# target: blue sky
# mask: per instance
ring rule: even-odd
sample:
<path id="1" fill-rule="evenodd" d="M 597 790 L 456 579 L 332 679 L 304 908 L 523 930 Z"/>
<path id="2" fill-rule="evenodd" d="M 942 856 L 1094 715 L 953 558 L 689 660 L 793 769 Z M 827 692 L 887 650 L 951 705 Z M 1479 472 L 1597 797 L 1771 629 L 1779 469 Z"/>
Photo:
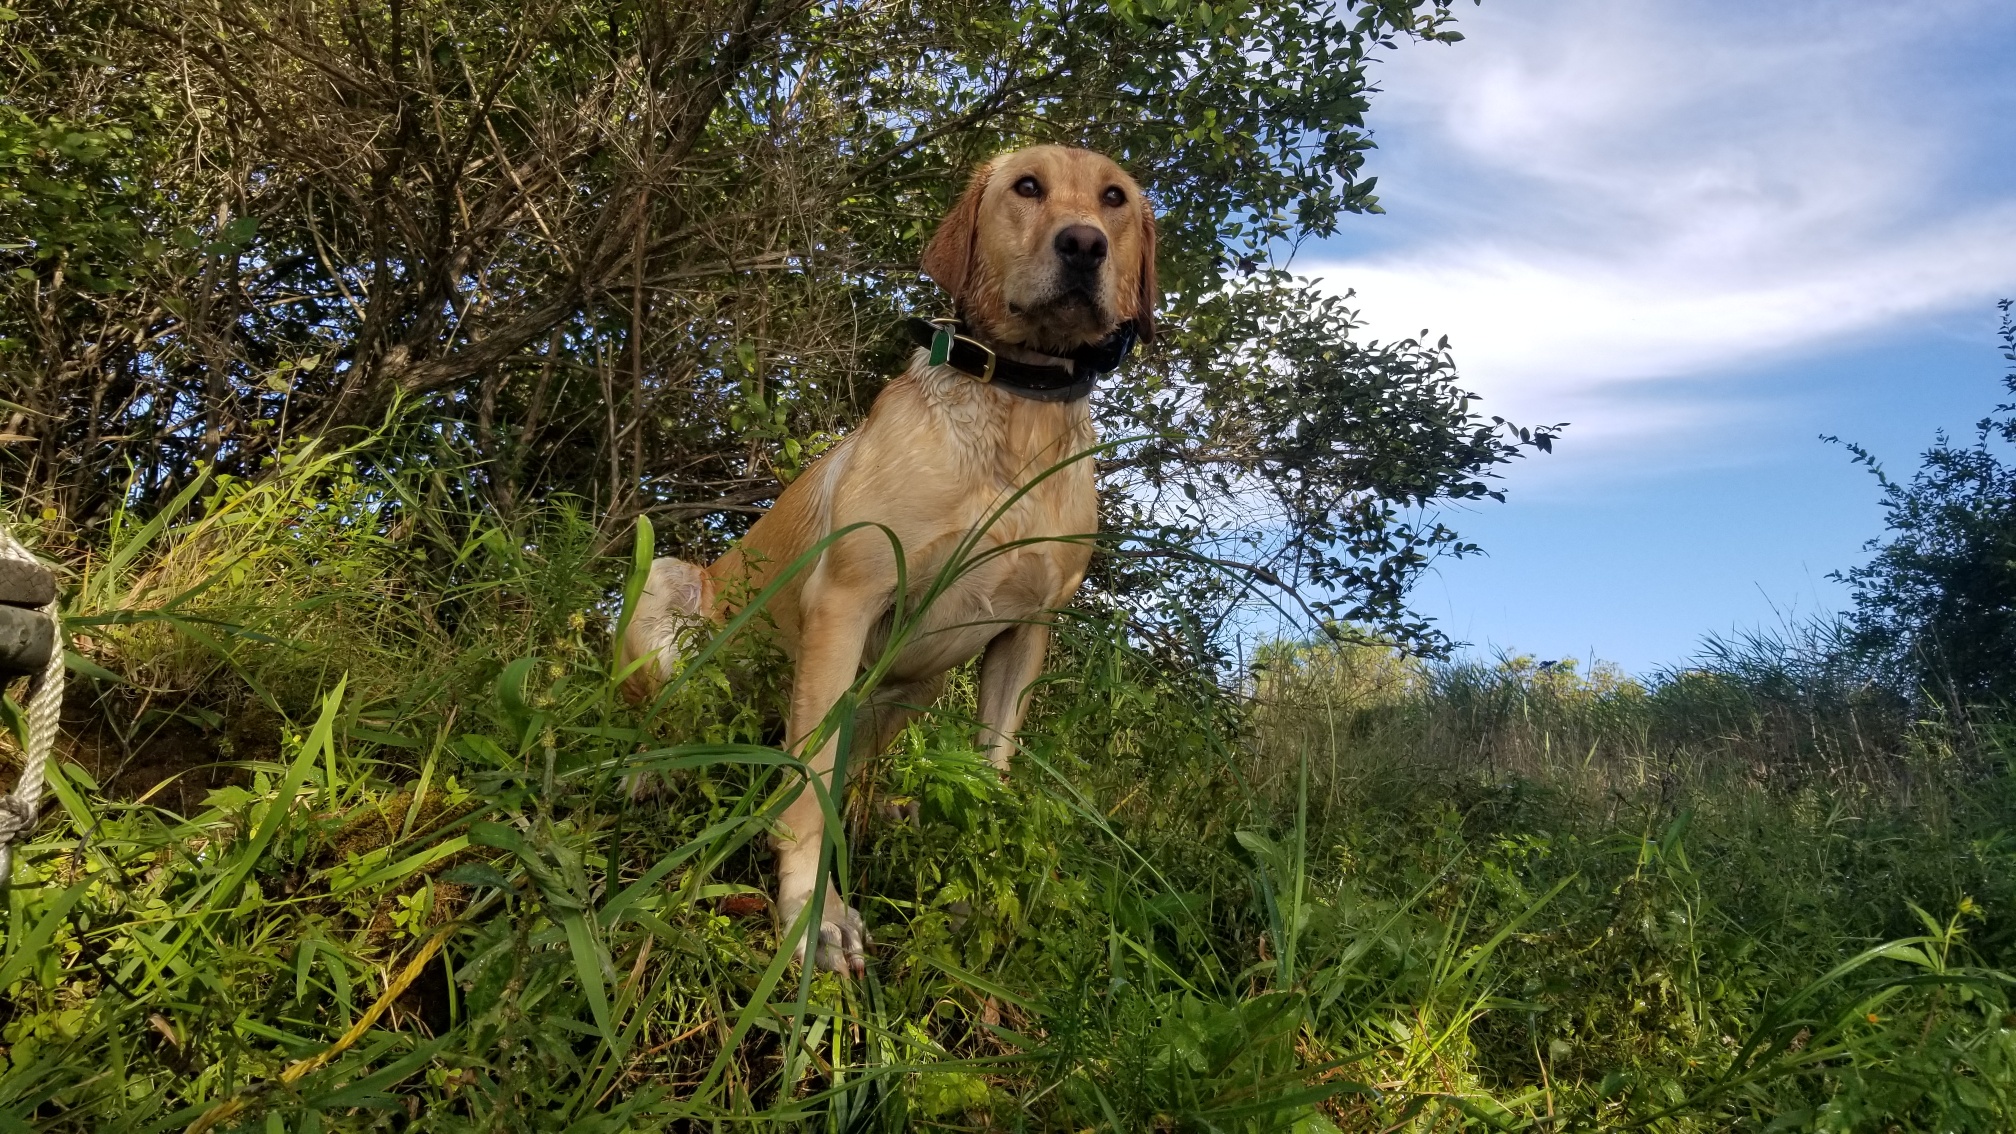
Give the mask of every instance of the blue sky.
<path id="1" fill-rule="evenodd" d="M 1448 333 L 1467 385 L 1484 395 L 1483 409 L 1526 423 L 1572 422 L 1556 455 L 1521 461 L 1505 478 L 1511 501 L 1458 513 L 1455 525 L 1491 554 L 1442 565 L 1417 591 L 1418 608 L 1477 649 L 1610 659 L 1638 672 L 1685 660 L 1702 637 L 1844 606 L 1845 590 L 1825 575 L 1863 560 L 1862 543 L 1882 530 L 1874 482 L 1822 433 L 1867 443 L 1893 472 L 1907 472 L 1938 427 L 1965 433 L 2000 395 L 1995 300 L 2016 294 L 2016 5 L 2000 0 L 1927 0 L 1909 5 L 1842 0 L 1489 0 L 1459 7 L 1464 43 L 1402 46 L 1380 63 L 1372 168 L 1387 215 L 1352 219 L 1339 238 L 1302 247 L 1293 266 L 1355 294 L 1373 336 Z"/>

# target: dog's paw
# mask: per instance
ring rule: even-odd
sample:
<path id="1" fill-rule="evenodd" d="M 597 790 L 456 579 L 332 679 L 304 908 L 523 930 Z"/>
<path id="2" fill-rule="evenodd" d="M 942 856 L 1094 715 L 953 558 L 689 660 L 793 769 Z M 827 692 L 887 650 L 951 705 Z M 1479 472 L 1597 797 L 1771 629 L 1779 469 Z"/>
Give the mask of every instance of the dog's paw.
<path id="1" fill-rule="evenodd" d="M 816 935 L 818 943 L 816 962 L 820 968 L 857 978 L 866 974 L 866 950 L 872 943 L 859 912 L 846 905 L 838 893 L 829 884 L 822 907 Z M 776 908 L 780 932 L 790 932 L 812 896 L 808 893 L 800 896 L 781 895 Z M 801 933 L 793 942 L 795 960 L 803 964 L 806 940 Z"/>

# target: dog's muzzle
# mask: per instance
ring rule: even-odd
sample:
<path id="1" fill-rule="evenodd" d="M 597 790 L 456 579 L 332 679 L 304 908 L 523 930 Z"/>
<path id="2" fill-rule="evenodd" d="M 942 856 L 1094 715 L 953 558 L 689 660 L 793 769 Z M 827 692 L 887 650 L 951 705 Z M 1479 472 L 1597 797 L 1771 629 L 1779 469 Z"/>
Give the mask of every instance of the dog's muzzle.
<path id="1" fill-rule="evenodd" d="M 1053 247 L 1068 278 L 1095 280 L 1108 257 L 1109 245 L 1105 234 L 1091 225 L 1070 225 L 1059 231 L 1053 241 Z"/>

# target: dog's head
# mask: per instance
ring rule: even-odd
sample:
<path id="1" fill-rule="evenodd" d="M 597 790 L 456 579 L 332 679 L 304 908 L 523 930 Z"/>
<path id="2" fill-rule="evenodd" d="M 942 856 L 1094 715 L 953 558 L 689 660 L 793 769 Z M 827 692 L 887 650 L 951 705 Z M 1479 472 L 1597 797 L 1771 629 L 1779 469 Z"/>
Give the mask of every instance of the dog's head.
<path id="1" fill-rule="evenodd" d="M 922 270 L 952 295 L 973 327 L 987 338 L 1058 355 L 1101 340 L 1131 321 L 1142 340 L 1152 339 L 1157 302 L 1155 224 L 1140 187 L 1110 159 L 1086 150 L 1046 145 L 1000 155 L 980 168 L 923 253 Z"/>

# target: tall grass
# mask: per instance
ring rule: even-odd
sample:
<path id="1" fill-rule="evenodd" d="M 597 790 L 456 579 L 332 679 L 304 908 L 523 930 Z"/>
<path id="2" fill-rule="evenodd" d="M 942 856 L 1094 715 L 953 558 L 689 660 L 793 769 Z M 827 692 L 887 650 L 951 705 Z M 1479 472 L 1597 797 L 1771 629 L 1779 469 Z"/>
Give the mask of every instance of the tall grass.
<path id="1" fill-rule="evenodd" d="M 1500 953 L 1522 1011 L 1499 1014 L 1474 1033 L 1499 1045 L 1482 1058 L 1513 1082 L 1546 1081 L 1557 1096 L 1595 1087 L 1585 1114 L 1604 1115 L 1603 1097 L 1631 1088 L 1640 1094 L 1624 1113 L 1666 1097 L 1674 1123 L 1692 1111 L 1796 1129 L 1997 1128 L 2010 1120 L 2009 1019 L 1998 1017 L 2016 944 L 2016 889 L 2008 868 L 2015 803 L 2004 736 L 1982 721 L 1912 720 L 1899 699 L 1852 673 L 1822 626 L 1707 643 L 1699 664 L 1636 682 L 1613 669 L 1519 658 L 1431 665 L 1368 646 L 1279 647 L 1263 655 L 1254 684 L 1249 769 L 1280 815 L 1306 765 L 1345 874 L 1393 894 L 1436 867 L 1428 848 L 1469 860 L 1473 892 L 1510 917 L 1543 878 L 1577 877 L 1547 914 L 1548 932 L 1519 938 Z M 1831 977 L 1834 990 L 1799 1001 L 1849 1011 L 1900 958 L 1932 984 L 1963 968 L 1982 984 L 1964 993 L 1913 994 L 1868 1012 L 1844 1046 L 1744 1095 L 1698 1073 L 1730 1062 L 1796 988 Z M 1890 946 L 1913 937 L 1936 939 L 1942 962 Z M 1823 1025 L 1816 1014 L 1789 1032 L 1807 1052 Z M 1882 959 L 1832 974 L 1874 948 Z"/>
<path id="2" fill-rule="evenodd" d="M 882 759 L 862 753 L 844 876 L 877 941 L 866 980 L 796 972 L 765 911 L 767 822 L 802 774 L 775 745 L 778 666 L 749 635 L 696 662 L 655 713 L 616 698 L 607 632 L 636 561 L 597 558 L 591 525 L 560 504 L 507 527 L 468 507 L 452 463 L 388 478 L 356 452 L 302 450 L 272 479 L 195 485 L 175 511 L 121 519 L 70 580 L 69 627 L 80 639 L 58 804 L 20 860 L 0 951 L 0 1127 L 30 1130 L 614 1130 L 675 1128 L 1143 1130 L 1604 1129 L 2006 1129 L 2011 1112 L 2009 777 L 1996 735 L 1906 721 L 1877 700 L 1802 701 L 1727 664 L 1645 685 L 1559 666 L 1428 667 L 1372 650 L 1279 648 L 1244 692 L 1138 652 L 1121 616 L 1068 616 L 1008 785 L 974 748 L 970 673 Z M 915 806 L 916 822 L 876 820 L 868 797 Z M 662 794 L 632 803 L 625 780 L 652 771 Z"/>
<path id="3" fill-rule="evenodd" d="M 1810 784 L 1883 786 L 1904 792 L 1933 756 L 1928 745 L 1956 751 L 1937 723 L 1913 718 L 1906 701 L 1853 667 L 1840 627 L 1822 622 L 1705 641 L 1695 664 L 1639 681 L 1600 661 L 1585 673 L 1575 659 L 1543 662 L 1524 655 L 1432 665 L 1375 647 L 1309 648 L 1277 647 L 1262 652 L 1255 666 L 1263 748 L 1281 765 L 1298 746 L 1312 744 L 1330 753 L 1374 752 L 1412 766 L 1553 780 L 1604 793 L 1665 781 L 1745 781 L 1783 791 Z"/>

